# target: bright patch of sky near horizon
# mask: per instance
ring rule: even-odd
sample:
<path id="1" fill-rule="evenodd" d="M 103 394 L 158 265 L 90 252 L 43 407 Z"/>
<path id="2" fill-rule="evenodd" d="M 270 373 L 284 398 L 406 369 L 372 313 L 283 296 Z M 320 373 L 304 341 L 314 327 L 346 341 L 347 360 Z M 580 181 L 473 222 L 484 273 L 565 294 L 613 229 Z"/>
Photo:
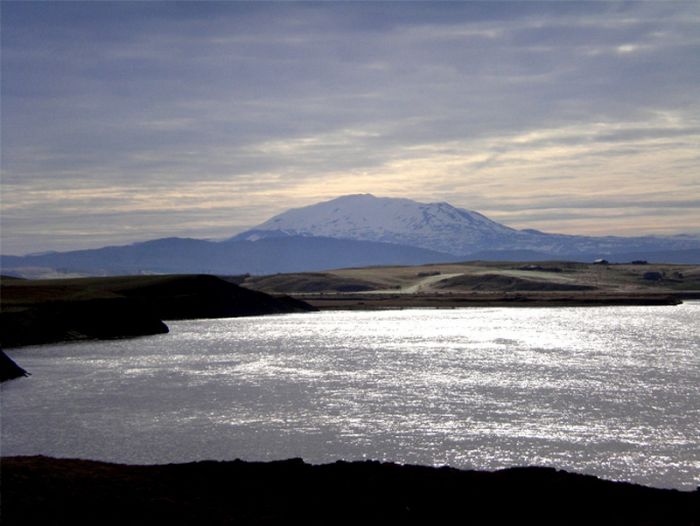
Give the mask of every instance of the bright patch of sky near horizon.
<path id="1" fill-rule="evenodd" d="M 102 246 L 167 236 L 226 237 L 286 210 L 353 192 L 443 202 L 478 211 L 508 226 L 566 233 L 626 235 L 700 233 L 700 2 L 568 3 L 258 3 L 108 2 L 90 3 L 2 2 L 2 254 Z"/>

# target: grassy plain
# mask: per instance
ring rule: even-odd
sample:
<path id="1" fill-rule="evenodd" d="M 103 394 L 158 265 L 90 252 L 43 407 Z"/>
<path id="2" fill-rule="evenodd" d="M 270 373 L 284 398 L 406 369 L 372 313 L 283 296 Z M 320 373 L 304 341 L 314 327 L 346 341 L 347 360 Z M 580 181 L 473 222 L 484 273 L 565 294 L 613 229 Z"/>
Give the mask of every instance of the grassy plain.
<path id="1" fill-rule="evenodd" d="M 492 262 L 477 261 L 473 262 L 408 266 L 391 266 L 339 269 L 326 272 L 283 274 L 248 277 L 242 284 L 247 287 L 267 292 L 291 294 L 321 308 L 393 308 L 427 306 L 508 305 L 589 305 L 618 304 L 674 304 L 685 298 L 700 297 L 700 266 L 669 264 L 593 264 L 553 261 L 534 263 Z"/>

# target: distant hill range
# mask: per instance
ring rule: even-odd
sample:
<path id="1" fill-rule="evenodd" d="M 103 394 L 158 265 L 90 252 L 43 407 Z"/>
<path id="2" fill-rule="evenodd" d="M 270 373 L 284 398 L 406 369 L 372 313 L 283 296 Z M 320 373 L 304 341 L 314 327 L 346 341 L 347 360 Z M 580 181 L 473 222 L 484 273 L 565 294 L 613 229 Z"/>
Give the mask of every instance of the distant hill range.
<path id="1" fill-rule="evenodd" d="M 551 234 L 529 229 L 519 230 L 499 224 L 476 212 L 454 207 L 445 202 L 425 204 L 406 199 L 380 198 L 367 194 L 345 196 L 302 208 L 292 209 L 223 242 L 181 238 L 165 238 L 123 246 L 22 256 L 2 256 L 0 263 L 4 274 L 32 277 L 56 274 L 101 275 L 156 273 L 266 274 L 376 265 L 408 265 L 478 259 L 524 261 L 557 260 L 590 261 L 601 258 L 614 262 L 638 260 L 674 263 L 700 263 L 700 238 L 692 236 L 598 237 Z"/>

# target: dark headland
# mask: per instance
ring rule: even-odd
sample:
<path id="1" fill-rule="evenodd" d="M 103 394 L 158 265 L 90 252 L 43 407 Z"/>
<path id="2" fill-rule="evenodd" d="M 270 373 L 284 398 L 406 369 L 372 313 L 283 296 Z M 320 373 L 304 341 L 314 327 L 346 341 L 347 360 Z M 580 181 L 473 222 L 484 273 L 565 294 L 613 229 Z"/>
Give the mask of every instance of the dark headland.
<path id="1" fill-rule="evenodd" d="M 483 472 L 371 462 L 340 462 L 324 465 L 309 465 L 298 459 L 264 463 L 235 461 L 143 466 L 109 464 L 100 462 L 39 457 L 7 457 L 2 459 L 3 524 L 105 525 L 186 524 L 226 525 L 233 524 L 422 524 L 653 525 L 700 525 L 700 491 L 682 492 L 609 481 L 547 468 L 515 468 L 494 472 Z"/>
<path id="2" fill-rule="evenodd" d="M 0 343 L 4 348 L 67 341 L 131 337 L 166 333 L 168 329 L 164 321 L 186 319 L 232 317 L 308 311 L 315 309 L 302 301 L 282 295 L 272 295 L 240 287 L 228 281 L 210 275 L 168 275 L 164 276 L 136 276 L 43 280 L 2 280 L 0 287 L 2 301 Z"/>

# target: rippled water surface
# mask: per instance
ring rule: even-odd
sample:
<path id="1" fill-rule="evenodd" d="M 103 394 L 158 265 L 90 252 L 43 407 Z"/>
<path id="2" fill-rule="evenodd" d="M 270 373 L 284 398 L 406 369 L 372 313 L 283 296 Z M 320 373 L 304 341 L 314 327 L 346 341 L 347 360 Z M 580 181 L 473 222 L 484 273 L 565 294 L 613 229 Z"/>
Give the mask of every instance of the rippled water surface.
<path id="1" fill-rule="evenodd" d="M 2 385 L 2 455 L 41 454 L 135 463 L 156 463 L 211 459 L 271 460 L 298 456 L 315 463 L 364 458 L 481 469 L 538 464 L 661 487 L 692 489 L 700 483 L 700 302 L 675 307 L 515 308 L 334 312 L 169 323 L 171 334 L 129 340 L 31 347 L 9 353 L 34 376 Z"/>

